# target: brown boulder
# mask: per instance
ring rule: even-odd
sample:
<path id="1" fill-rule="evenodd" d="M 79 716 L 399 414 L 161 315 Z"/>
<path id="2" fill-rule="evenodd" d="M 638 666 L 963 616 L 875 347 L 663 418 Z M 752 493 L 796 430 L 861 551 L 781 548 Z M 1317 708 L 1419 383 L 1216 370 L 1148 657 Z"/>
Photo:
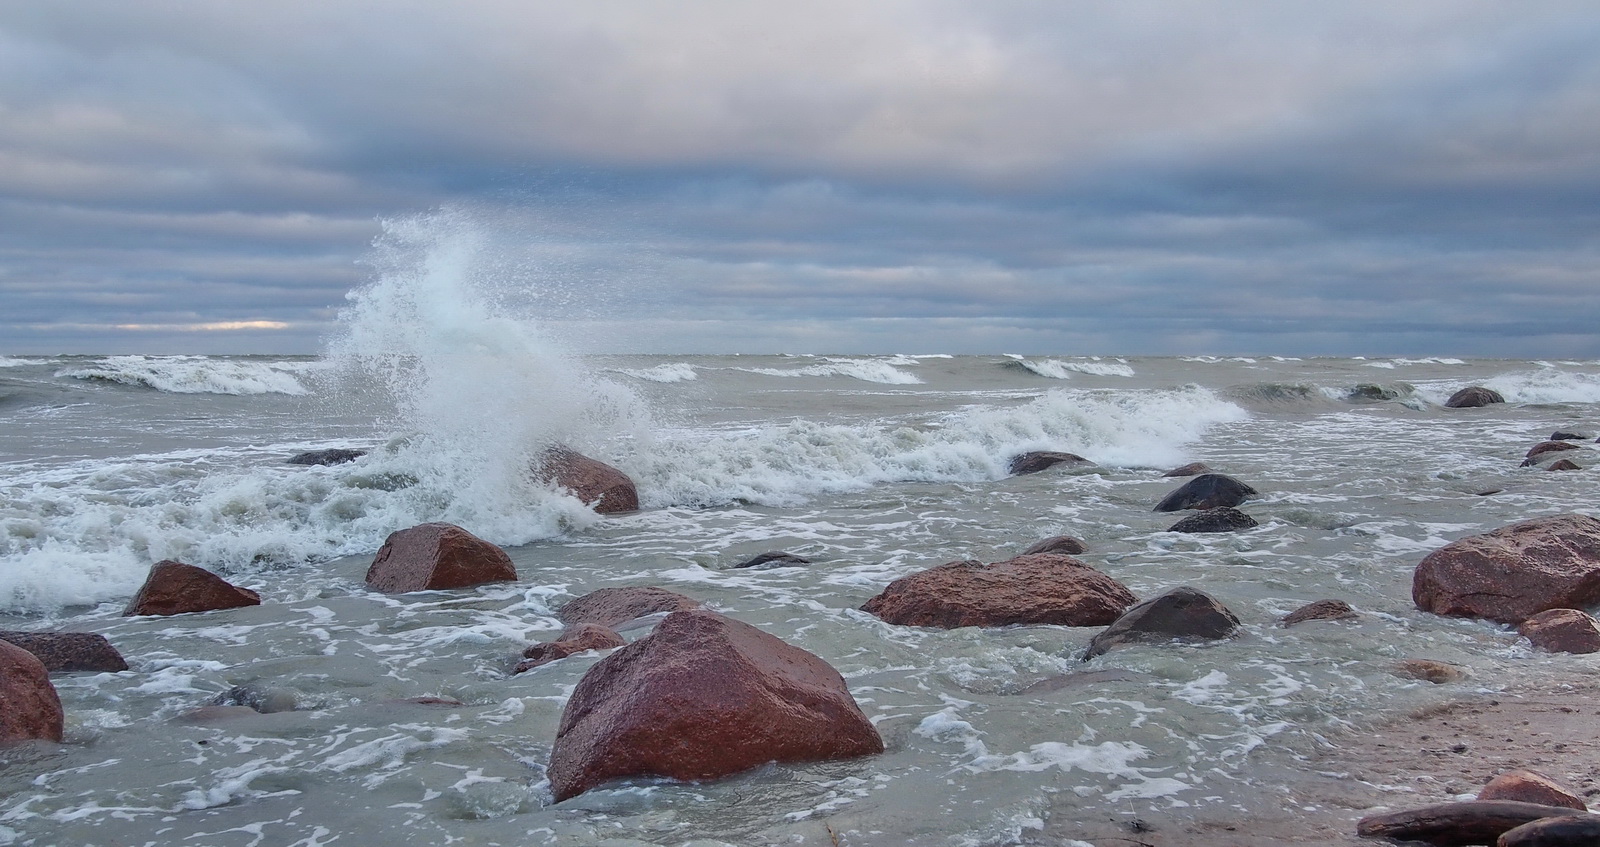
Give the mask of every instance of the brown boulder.
<path id="1" fill-rule="evenodd" d="M 60 742 L 63 736 L 64 714 L 58 694 L 49 680 L 46 668 L 33 654 L 9 642 L 0 642 L 0 742 L 12 742 L 39 739 Z"/>
<path id="2" fill-rule="evenodd" d="M 1153 508 L 1157 512 L 1167 512 L 1185 510 L 1208 510 L 1220 507 L 1236 507 L 1245 500 L 1258 494 L 1254 488 L 1230 476 L 1214 473 L 1207 473 L 1194 477 L 1170 493 Z"/>
<path id="3" fill-rule="evenodd" d="M 435 521 L 392 533 L 378 552 L 365 577 L 366 584 L 371 588 L 388 593 L 451 589 L 496 582 L 515 581 L 518 575 L 508 555 L 500 548 L 453 524 Z"/>
<path id="4" fill-rule="evenodd" d="M 1501 403 L 1505 402 L 1503 396 L 1494 390 L 1482 387 L 1474 386 L 1461 389 L 1448 398 L 1444 405 L 1448 408 L 1472 408 Z"/>
<path id="5" fill-rule="evenodd" d="M 1280 626 L 1289 627 L 1305 622 L 1325 620 L 1351 620 L 1359 617 L 1355 610 L 1345 601 L 1331 599 L 1325 599 L 1312 602 L 1284 616 L 1279 622 Z"/>
<path id="6" fill-rule="evenodd" d="M 745 624 L 706 610 L 675 612 L 662 621 L 653 634 L 616 651 L 592 667 L 575 688 L 565 708 L 551 754 L 548 776 L 555 799 L 560 802 L 616 778 L 651 776 L 685 780 L 717 779 L 769 762 L 805 762 L 841 759 L 883 752 L 883 741 L 856 703 L 838 672 L 819 657 Z"/>
<path id="7" fill-rule="evenodd" d="M 164 560 L 152 566 L 146 581 L 123 612 L 124 616 L 159 615 L 172 615 L 243 607 L 261 604 L 257 592 L 235 586 L 205 569 L 171 560 Z"/>
<path id="8" fill-rule="evenodd" d="M 1545 467 L 1545 471 L 1559 471 L 1582 470 L 1582 467 L 1571 461 L 1563 458 L 1556 461 Z"/>
<path id="9" fill-rule="evenodd" d="M 619 469 L 569 449 L 557 447 L 545 451 L 535 470 L 540 478 L 559 487 L 570 490 L 577 498 L 601 514 L 613 514 L 639 510 L 639 498 L 635 483 Z"/>
<path id="10" fill-rule="evenodd" d="M 1163 477 L 1189 477 L 1211 472 L 1211 468 L 1203 462 L 1193 462 L 1168 471 L 1163 474 Z"/>
<path id="11" fill-rule="evenodd" d="M 518 664 L 513 674 L 521 673 L 575 654 L 592 650 L 601 650 L 624 646 L 626 641 L 611 628 L 591 623 L 580 623 L 566 629 L 555 641 L 532 645 L 523 652 L 525 660 Z"/>
<path id="12" fill-rule="evenodd" d="M 1219 506 L 1184 518 L 1169 528 L 1167 532 L 1188 533 L 1223 533 L 1239 531 L 1256 527 L 1260 524 L 1249 515 L 1237 509 L 1226 506 Z"/>
<path id="13" fill-rule="evenodd" d="M 1563 440 L 1552 440 L 1538 443 L 1526 453 L 1522 466 L 1526 467 L 1535 465 L 1553 458 L 1552 454 L 1569 451 L 1583 449 L 1577 445 Z"/>
<path id="14" fill-rule="evenodd" d="M 570 628 L 579 623 L 593 623 L 612 629 L 633 619 L 657 613 L 691 610 L 700 607 L 699 602 L 678 593 L 655 587 L 630 586 L 600 589 L 568 602 L 557 613 L 557 618 Z"/>
<path id="15" fill-rule="evenodd" d="M 1550 609 L 1532 616 L 1521 623 L 1518 628 L 1518 633 L 1529 640 L 1536 648 L 1552 652 L 1584 654 L 1600 651 L 1600 626 L 1593 617 L 1582 611 L 1574 609 Z"/>
<path id="16" fill-rule="evenodd" d="M 1515 801 L 1475 801 L 1440 804 L 1361 818 L 1357 826 L 1358 835 L 1369 838 L 1386 838 L 1398 841 L 1420 841 L 1436 845 L 1492 845 L 1501 834 L 1521 825 L 1545 818 L 1581 814 L 1572 809 Z"/>
<path id="17" fill-rule="evenodd" d="M 1545 775 L 1533 771 L 1517 769 L 1501 773 L 1495 777 L 1480 790 L 1477 800 L 1512 800 L 1586 811 L 1587 807 L 1583 800 Z"/>
<path id="18" fill-rule="evenodd" d="M 1087 552 L 1087 545 L 1081 540 L 1071 536 L 1062 535 L 1045 539 L 1031 546 L 1020 555 L 1024 556 L 1045 553 L 1068 555 L 1075 555 Z"/>
<path id="19" fill-rule="evenodd" d="M 1552 816 L 1527 823 L 1504 832 L 1495 843 L 1497 847 L 1592 847 L 1600 843 L 1600 815 L 1588 814 L 1576 814 L 1569 816 Z"/>
<path id="20" fill-rule="evenodd" d="M 1040 624 L 1087 626 L 1107 624 L 1137 599 L 1125 586 L 1078 560 L 1060 554 L 1033 554 L 987 565 L 974 561 L 952 562 L 896 580 L 860 608 L 892 624 L 946 628 Z"/>
<path id="21" fill-rule="evenodd" d="M 1240 621 L 1229 609 L 1207 593 L 1184 585 L 1142 602 L 1128 609 L 1105 629 L 1092 639 L 1084 656 L 1086 660 L 1123 646 L 1134 644 L 1173 641 L 1221 640 L 1233 636 L 1240 629 Z"/>
<path id="22" fill-rule="evenodd" d="M 1093 464 L 1089 460 L 1072 453 L 1049 451 L 1035 451 L 1017 455 L 1011 459 L 1008 468 L 1011 475 L 1025 475 L 1039 472 L 1059 464 L 1068 464 L 1074 466 Z"/>
<path id="23" fill-rule="evenodd" d="M 0 631 L 0 639 L 22 648 L 37 657 L 48 671 L 94 671 L 117 672 L 128 670 L 127 662 L 105 637 L 96 633 Z"/>
<path id="24" fill-rule="evenodd" d="M 1396 662 L 1391 669 L 1397 677 L 1429 682 L 1436 685 L 1462 681 L 1468 676 L 1461 667 L 1439 661 L 1422 659 L 1407 659 Z"/>
<path id="25" fill-rule="evenodd" d="M 1414 572 L 1412 596 L 1418 608 L 1435 614 L 1486 619 L 1516 625 L 1537 612 L 1555 608 L 1584 608 L 1600 602 L 1600 521 L 1583 515 L 1565 514 L 1526 521 L 1453 542 L 1423 558 Z"/>

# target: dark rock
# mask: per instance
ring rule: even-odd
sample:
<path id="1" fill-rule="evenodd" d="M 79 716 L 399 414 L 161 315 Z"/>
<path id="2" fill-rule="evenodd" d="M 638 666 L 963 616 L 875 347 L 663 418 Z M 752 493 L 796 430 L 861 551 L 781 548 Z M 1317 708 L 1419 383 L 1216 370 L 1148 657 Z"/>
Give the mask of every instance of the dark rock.
<path id="1" fill-rule="evenodd" d="M 1076 559 L 1061 554 L 1033 554 L 987 565 L 974 561 L 952 562 L 895 580 L 861 609 L 893 624 L 947 628 L 1036 624 L 1087 626 L 1107 624 L 1137 599 L 1124 585 Z"/>
<path id="2" fill-rule="evenodd" d="M 164 560 L 153 565 L 146 581 L 123 612 L 124 616 L 159 615 L 172 615 L 252 606 L 261 604 L 257 592 L 235 586 L 205 569 L 171 560 Z"/>
<path id="3" fill-rule="evenodd" d="M 1190 477 L 1211 472 L 1211 468 L 1203 462 L 1195 462 L 1167 471 L 1162 477 Z"/>
<path id="4" fill-rule="evenodd" d="M 543 454 L 536 468 L 536 473 L 540 478 L 557 486 L 572 491 L 577 498 L 601 514 L 615 514 L 639 510 L 639 498 L 635 483 L 619 469 L 566 448 L 551 448 Z"/>
<path id="5" fill-rule="evenodd" d="M 1553 440 L 1538 443 L 1528 451 L 1522 464 L 1525 467 L 1537 464 L 1541 461 L 1551 458 L 1550 454 L 1567 451 L 1583 449 L 1577 445 L 1567 441 L 1557 441 Z"/>
<path id="6" fill-rule="evenodd" d="M 883 740 L 860 710 L 838 672 L 820 658 L 739 621 L 705 610 L 671 613 L 651 635 L 616 651 L 592 667 L 573 691 L 562 716 L 547 773 L 555 800 L 559 802 L 614 779 L 639 776 L 691 780 L 712 780 L 770 762 L 805 762 L 843 759 L 883 752 Z"/>
<path id="7" fill-rule="evenodd" d="M 530 646 L 523 653 L 525 660 L 517 665 L 513 673 L 522 673 L 533 668 L 579 653 L 594 650 L 603 650 L 624 646 L 625 640 L 610 628 L 595 623 L 579 623 L 570 627 L 555 640 Z"/>
<path id="8" fill-rule="evenodd" d="M 1087 552 L 1087 545 L 1082 541 L 1074 537 L 1062 535 L 1045 539 L 1033 545 L 1021 554 L 1025 556 L 1030 555 L 1048 553 L 1066 555 L 1075 555 Z"/>
<path id="9" fill-rule="evenodd" d="M 62 632 L 0 631 L 0 639 L 21 647 L 36 656 L 50 672 L 69 671 L 118 672 L 128 670 L 127 662 L 105 637 L 96 633 Z"/>
<path id="10" fill-rule="evenodd" d="M 1345 397 L 1349 402 L 1364 403 L 1383 402 L 1399 399 L 1403 394 L 1398 388 L 1369 383 L 1355 385 Z"/>
<path id="11" fill-rule="evenodd" d="M 1413 599 L 1418 608 L 1435 614 L 1486 619 L 1516 625 L 1536 613 L 1554 608 L 1585 608 L 1600 602 L 1600 521 L 1583 515 L 1568 514 L 1534 519 L 1455 541 L 1426 556 L 1418 565 L 1413 576 Z"/>
<path id="12" fill-rule="evenodd" d="M 767 552 L 733 566 L 734 569 L 742 569 L 749 568 L 766 569 L 782 567 L 795 567 L 809 565 L 811 561 L 802 557 L 785 552 Z"/>
<path id="13" fill-rule="evenodd" d="M 239 685 L 231 688 L 215 697 L 209 704 L 215 706 L 229 706 L 246 707 L 258 713 L 265 714 L 293 711 L 297 708 L 298 698 L 296 693 L 290 689 L 275 687 L 262 688 L 253 686 Z"/>
<path id="14" fill-rule="evenodd" d="M 1600 626 L 1593 617 L 1580 610 L 1563 608 L 1546 610 L 1527 618 L 1518 626 L 1518 633 L 1529 640 L 1536 648 L 1552 652 L 1563 652 L 1577 654 L 1600 652 Z"/>
<path id="15" fill-rule="evenodd" d="M 461 588 L 487 583 L 515 581 L 518 575 L 508 555 L 500 548 L 453 524 L 434 522 L 391 533 L 378 552 L 365 577 L 366 584 L 376 590 L 390 593 Z"/>
<path id="16" fill-rule="evenodd" d="M 303 452 L 286 460 L 287 464 L 302 465 L 328 466 L 351 462 L 367 454 L 365 450 L 341 448 L 334 448 L 322 450 Z"/>
<path id="17" fill-rule="evenodd" d="M 1582 470 L 1582 467 L 1567 459 L 1559 459 L 1546 467 L 1545 471 L 1559 471 Z"/>
<path id="18" fill-rule="evenodd" d="M 1237 617 L 1212 596 L 1185 585 L 1144 601 L 1130 608 L 1091 640 L 1084 658 L 1089 659 L 1126 645 L 1177 640 L 1216 640 L 1230 637 L 1238 631 L 1240 623 Z"/>
<path id="19" fill-rule="evenodd" d="M 1361 818 L 1357 826 L 1357 835 L 1370 838 L 1387 838 L 1399 841 L 1421 841 L 1436 845 L 1491 845 L 1502 833 L 1527 823 L 1549 817 L 1582 814 L 1572 809 L 1513 801 L 1466 801 L 1440 804 Z"/>
<path id="20" fill-rule="evenodd" d="M 1587 441 L 1594 437 L 1591 433 L 1580 433 L 1561 430 L 1556 430 L 1549 438 L 1550 441 Z"/>
<path id="21" fill-rule="evenodd" d="M 1549 806 L 1565 807 L 1587 812 L 1587 806 L 1582 799 L 1544 774 L 1527 770 L 1515 769 L 1497 775 L 1479 791 L 1477 800 L 1509 800 L 1533 803 Z"/>
<path id="22" fill-rule="evenodd" d="M 1600 815 L 1586 814 L 1576 814 L 1569 816 L 1552 816 L 1518 826 L 1504 832 L 1496 842 L 1496 847 L 1593 847 L 1600 844 Z"/>
<path id="23" fill-rule="evenodd" d="M 1482 387 L 1473 386 L 1461 389 L 1450 397 L 1444 404 L 1446 408 L 1471 408 L 1497 404 L 1505 402 L 1503 396 L 1496 391 Z"/>
<path id="24" fill-rule="evenodd" d="M 1248 515 L 1232 507 L 1221 506 L 1184 518 L 1166 530 L 1170 532 L 1191 533 L 1218 533 L 1239 531 L 1259 526 L 1258 522 Z"/>
<path id="25" fill-rule="evenodd" d="M 1169 494 L 1154 507 L 1155 512 L 1167 512 L 1185 510 L 1207 510 L 1223 506 L 1235 507 L 1248 498 L 1258 493 L 1255 489 L 1227 475 L 1208 473 L 1193 478 Z"/>
<path id="26" fill-rule="evenodd" d="M 1359 617 L 1358 613 L 1346 602 L 1334 599 L 1322 599 L 1303 606 L 1280 619 L 1279 626 L 1289 627 L 1302 623 L 1313 621 L 1323 621 L 1352 620 Z"/>
<path id="27" fill-rule="evenodd" d="M 1022 475 L 1036 473 L 1062 463 L 1080 465 L 1093 464 L 1088 460 L 1075 454 L 1050 451 L 1035 451 L 1021 454 L 1012 458 L 1009 464 L 1009 472 L 1013 475 Z"/>
<path id="28" fill-rule="evenodd" d="M 1466 672 L 1460 667 L 1439 661 L 1420 659 L 1408 659 L 1397 662 L 1391 669 L 1395 675 L 1402 678 L 1429 682 L 1433 684 L 1443 684 L 1457 682 L 1467 678 Z"/>
<path id="29" fill-rule="evenodd" d="M 557 618 L 569 627 L 581 623 L 593 623 L 613 629 L 626 622 L 646 615 L 695 609 L 701 606 L 699 602 L 680 594 L 660 588 L 631 586 L 600 589 L 568 602 L 557 613 Z"/>
<path id="30" fill-rule="evenodd" d="M 8 642 L 0 641 L 0 743 L 33 740 L 61 741 L 63 736 L 64 715 L 58 693 L 49 679 L 48 672 L 42 662 L 29 651 Z"/>

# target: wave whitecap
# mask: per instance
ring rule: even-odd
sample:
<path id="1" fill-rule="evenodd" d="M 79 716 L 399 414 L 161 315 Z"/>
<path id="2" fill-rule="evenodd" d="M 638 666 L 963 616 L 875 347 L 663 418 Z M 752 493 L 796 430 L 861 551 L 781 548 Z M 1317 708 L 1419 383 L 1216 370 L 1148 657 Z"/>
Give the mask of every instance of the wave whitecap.
<path id="1" fill-rule="evenodd" d="M 317 365 L 313 362 L 220 360 L 202 356 L 115 356 L 105 358 L 88 367 L 66 369 L 58 373 L 58 377 L 107 382 L 149 388 L 170 393 L 242 395 L 272 394 L 303 395 L 309 392 L 301 379 Z"/>

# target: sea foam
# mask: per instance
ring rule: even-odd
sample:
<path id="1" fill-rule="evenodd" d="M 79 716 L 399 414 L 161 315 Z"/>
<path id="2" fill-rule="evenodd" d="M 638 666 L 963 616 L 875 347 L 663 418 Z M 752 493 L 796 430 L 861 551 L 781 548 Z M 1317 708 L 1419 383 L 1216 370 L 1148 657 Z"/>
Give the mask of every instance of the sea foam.
<path id="1" fill-rule="evenodd" d="M 133 356 L 106 357 L 89 366 L 65 369 L 58 373 L 60 377 L 116 383 L 150 388 L 164 392 L 195 394 L 202 393 L 237 395 L 270 394 L 304 395 L 308 391 L 301 379 L 318 366 L 313 362 L 221 360 L 202 356 Z"/>

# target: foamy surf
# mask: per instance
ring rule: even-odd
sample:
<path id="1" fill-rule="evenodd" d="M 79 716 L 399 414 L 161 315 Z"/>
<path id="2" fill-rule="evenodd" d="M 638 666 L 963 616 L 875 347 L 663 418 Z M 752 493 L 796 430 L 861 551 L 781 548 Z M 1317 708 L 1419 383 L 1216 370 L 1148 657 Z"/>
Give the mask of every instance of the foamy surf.
<path id="1" fill-rule="evenodd" d="M 302 395 L 308 392 L 303 381 L 317 366 L 311 362 L 221 360 L 202 356 L 114 356 L 104 358 L 88 366 L 64 369 L 57 375 L 80 380 L 99 381 L 150 388 L 160 391 L 191 394 L 206 393 L 232 395 L 269 394 Z"/>

